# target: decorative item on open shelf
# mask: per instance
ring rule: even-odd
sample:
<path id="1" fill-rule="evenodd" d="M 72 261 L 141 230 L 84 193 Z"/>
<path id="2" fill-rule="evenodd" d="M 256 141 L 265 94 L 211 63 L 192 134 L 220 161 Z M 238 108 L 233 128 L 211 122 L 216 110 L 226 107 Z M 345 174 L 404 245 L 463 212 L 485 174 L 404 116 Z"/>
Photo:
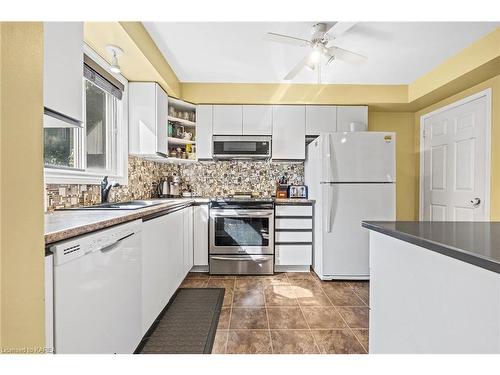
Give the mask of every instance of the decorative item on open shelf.
<path id="1" fill-rule="evenodd" d="M 168 154 L 170 161 L 182 163 L 188 163 L 196 161 L 196 105 L 173 98 L 169 98 L 168 109 L 168 148 L 169 152 Z"/>

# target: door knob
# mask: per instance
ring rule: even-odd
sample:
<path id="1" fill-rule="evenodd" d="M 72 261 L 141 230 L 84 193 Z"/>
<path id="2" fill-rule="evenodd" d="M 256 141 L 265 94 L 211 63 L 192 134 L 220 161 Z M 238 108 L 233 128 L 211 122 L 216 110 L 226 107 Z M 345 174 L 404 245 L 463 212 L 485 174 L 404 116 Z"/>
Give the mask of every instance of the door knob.
<path id="1" fill-rule="evenodd" d="M 480 205 L 481 201 L 481 199 L 477 197 L 473 199 L 469 202 L 475 207 L 478 207 Z"/>

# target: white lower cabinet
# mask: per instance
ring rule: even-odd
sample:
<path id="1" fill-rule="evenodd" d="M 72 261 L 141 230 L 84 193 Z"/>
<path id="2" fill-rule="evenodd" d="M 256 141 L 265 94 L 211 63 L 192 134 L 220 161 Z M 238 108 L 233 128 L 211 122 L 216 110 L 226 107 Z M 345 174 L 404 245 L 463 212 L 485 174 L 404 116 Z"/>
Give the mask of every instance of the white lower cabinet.
<path id="1" fill-rule="evenodd" d="M 208 249 L 209 245 L 208 240 L 209 234 L 208 236 L 209 219 L 208 204 L 204 204 L 193 207 L 194 211 L 193 230 L 194 236 L 193 240 L 194 252 L 194 266 L 208 266 Z"/>
<path id="2" fill-rule="evenodd" d="M 167 215 L 143 222 L 142 251 L 142 318 L 143 322 L 142 329 L 142 334 L 145 334 L 170 298 L 168 288 L 169 275 L 167 274 L 168 262 L 168 255 L 165 229 L 168 221 Z"/>
<path id="3" fill-rule="evenodd" d="M 194 238 L 193 227 L 193 207 L 189 206 L 183 210 L 184 214 L 183 216 L 184 222 L 184 241 L 183 246 L 184 254 L 183 261 L 184 259 L 183 278 L 184 278 L 194 265 L 194 251 L 193 242 Z"/>
<path id="4" fill-rule="evenodd" d="M 53 255 L 51 254 L 45 256 L 45 348 L 47 353 L 54 353 L 54 302 L 53 279 Z"/>
<path id="5" fill-rule="evenodd" d="M 143 224 L 142 247 L 142 313 L 143 319 L 142 334 L 146 333 L 179 286 L 185 276 L 184 253 L 184 210 L 179 210 L 168 214 L 144 221 Z"/>
<path id="6" fill-rule="evenodd" d="M 280 204 L 275 206 L 275 265 L 278 271 L 285 271 L 297 266 L 306 267 L 310 266 L 312 262 L 313 234 L 312 236 L 313 226 L 313 208 L 312 204 Z"/>
<path id="7" fill-rule="evenodd" d="M 308 265 L 312 265 L 312 245 L 297 245 L 292 244 L 288 245 L 275 245 L 275 264 L 280 266 L 287 265 L 291 266 Z"/>

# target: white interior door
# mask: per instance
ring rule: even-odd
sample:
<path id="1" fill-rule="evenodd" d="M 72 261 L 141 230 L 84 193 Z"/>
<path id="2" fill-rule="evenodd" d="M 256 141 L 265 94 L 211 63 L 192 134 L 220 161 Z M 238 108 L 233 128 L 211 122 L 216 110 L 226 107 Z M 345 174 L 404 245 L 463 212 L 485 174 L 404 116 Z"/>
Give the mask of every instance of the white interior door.
<path id="1" fill-rule="evenodd" d="M 490 142 L 490 112 L 491 104 L 488 92 L 484 92 L 448 106 L 423 118 L 423 169 L 421 179 L 423 178 L 423 197 L 422 216 L 423 220 L 440 221 L 489 221 L 489 182 L 490 160 L 489 152 Z"/>

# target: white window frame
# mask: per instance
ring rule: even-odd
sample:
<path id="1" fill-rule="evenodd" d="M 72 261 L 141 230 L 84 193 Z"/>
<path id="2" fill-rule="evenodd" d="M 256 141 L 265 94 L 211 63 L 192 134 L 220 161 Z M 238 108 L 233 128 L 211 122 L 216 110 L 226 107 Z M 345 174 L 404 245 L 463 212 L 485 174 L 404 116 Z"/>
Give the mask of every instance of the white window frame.
<path id="1" fill-rule="evenodd" d="M 117 156 L 116 160 L 118 173 L 108 176 L 109 180 L 117 182 L 122 185 L 128 185 L 128 82 L 126 78 L 119 74 L 114 74 L 114 77 L 124 85 L 123 95 L 121 101 L 121 110 L 117 112 L 117 122 L 119 125 L 117 129 Z M 73 169 L 44 167 L 45 182 L 49 184 L 100 184 L 104 175 L 86 170 L 77 170 Z M 84 44 L 84 53 L 88 56 L 95 62 L 108 71 L 110 65 L 100 56 L 86 44 Z M 85 127 L 81 139 L 78 143 L 80 148 L 77 157 L 82 159 L 86 168 L 86 144 Z M 84 78 L 82 75 L 82 90 L 84 90 Z M 82 103 L 83 107 L 86 104 Z"/>

